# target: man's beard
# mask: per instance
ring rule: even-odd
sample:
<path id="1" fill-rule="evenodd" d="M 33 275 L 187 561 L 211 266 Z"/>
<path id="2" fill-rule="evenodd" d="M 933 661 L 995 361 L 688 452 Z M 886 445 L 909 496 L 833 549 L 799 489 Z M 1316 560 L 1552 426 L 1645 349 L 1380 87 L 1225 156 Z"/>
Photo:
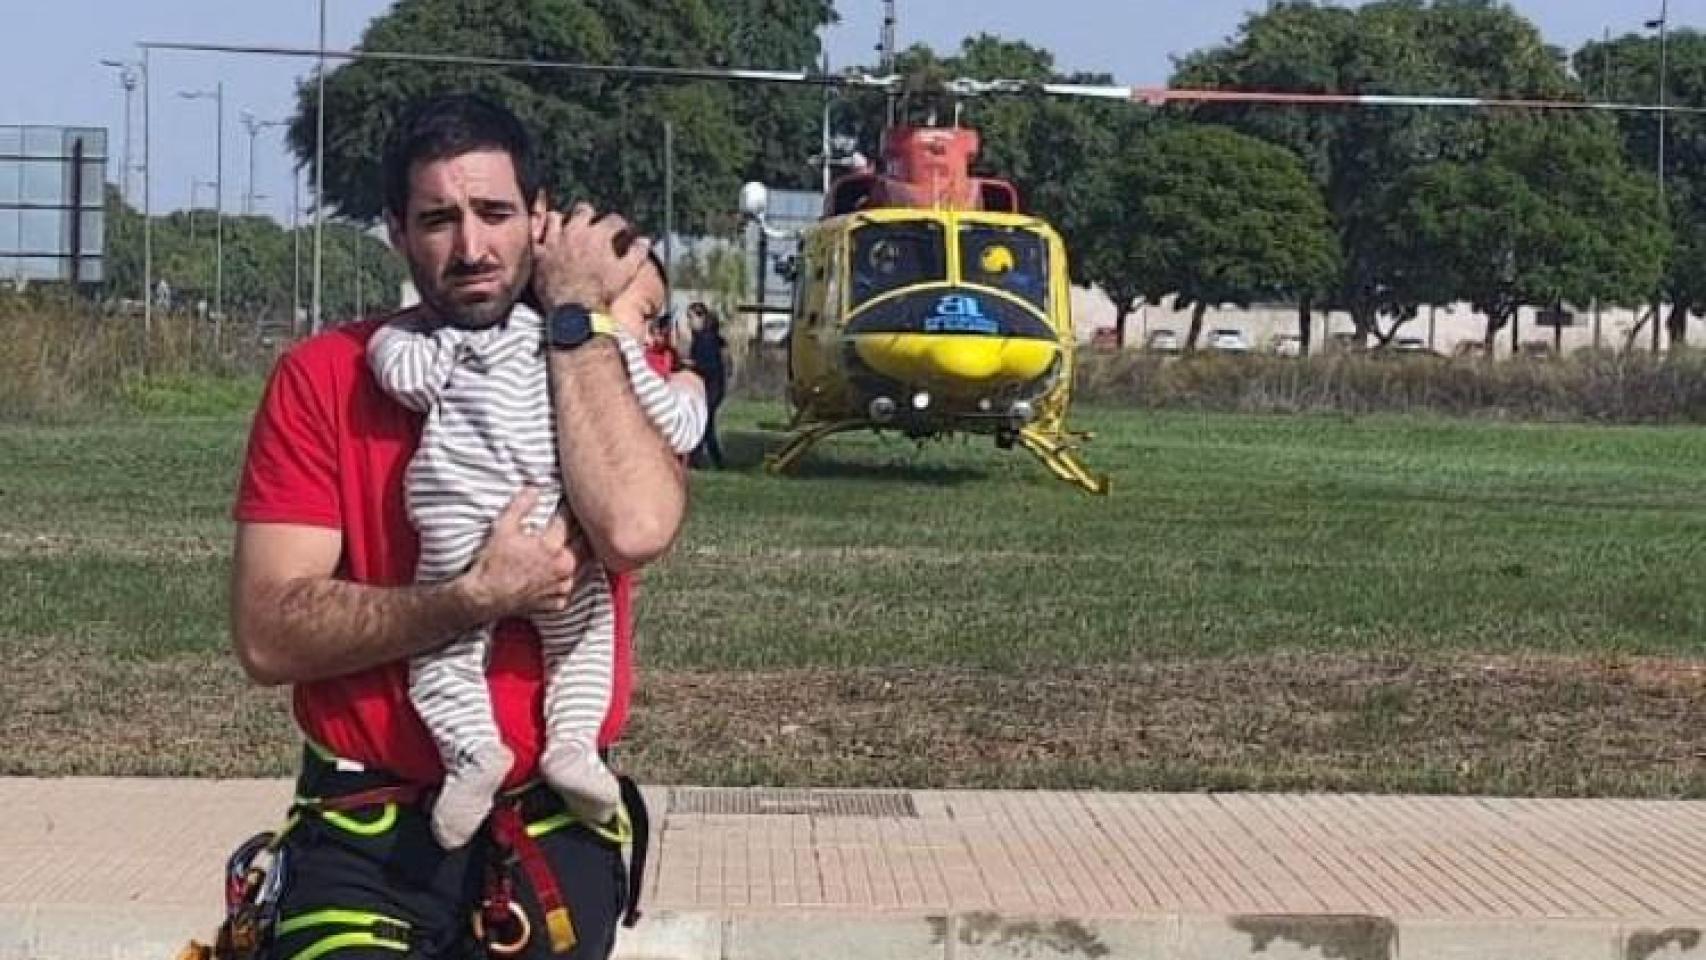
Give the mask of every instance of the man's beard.
<path id="1" fill-rule="evenodd" d="M 453 267 L 443 276 L 423 277 L 421 269 L 411 264 L 411 276 L 423 302 L 442 323 L 459 328 L 474 330 L 486 328 L 503 321 L 526 290 L 532 270 L 532 250 L 526 250 L 515 278 L 509 288 L 486 300 L 474 302 L 457 301 L 452 294 L 453 281 L 460 275 L 480 271 Z"/>

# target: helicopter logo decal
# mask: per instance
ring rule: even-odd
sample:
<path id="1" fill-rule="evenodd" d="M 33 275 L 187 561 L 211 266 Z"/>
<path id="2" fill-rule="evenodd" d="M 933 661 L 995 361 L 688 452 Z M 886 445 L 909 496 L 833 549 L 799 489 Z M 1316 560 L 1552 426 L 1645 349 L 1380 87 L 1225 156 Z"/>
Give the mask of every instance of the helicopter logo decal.
<path id="1" fill-rule="evenodd" d="M 929 333 L 953 333 L 998 334 L 1001 328 L 998 322 L 984 314 L 982 304 L 977 298 L 961 294 L 955 294 L 941 297 L 935 306 L 933 315 L 926 317 L 923 322 L 923 331 Z"/>

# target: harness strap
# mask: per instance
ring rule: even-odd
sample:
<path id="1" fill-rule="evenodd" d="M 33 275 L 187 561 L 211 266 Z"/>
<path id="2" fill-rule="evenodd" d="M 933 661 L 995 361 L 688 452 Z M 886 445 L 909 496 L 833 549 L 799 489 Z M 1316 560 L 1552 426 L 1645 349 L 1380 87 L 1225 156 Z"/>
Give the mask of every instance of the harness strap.
<path id="1" fill-rule="evenodd" d="M 498 845 L 513 853 L 540 903 L 553 953 L 565 954 L 572 950 L 578 941 L 573 922 L 556 880 L 542 851 L 527 829 L 518 804 L 500 801 L 491 814 L 492 835 Z"/>
<path id="2" fill-rule="evenodd" d="M 642 793 L 632 777 L 622 774 L 618 779 L 622 804 L 626 810 L 631 826 L 631 845 L 627 896 L 622 923 L 626 927 L 633 928 L 643 916 L 639 907 L 644 885 L 649 843 L 649 813 Z"/>

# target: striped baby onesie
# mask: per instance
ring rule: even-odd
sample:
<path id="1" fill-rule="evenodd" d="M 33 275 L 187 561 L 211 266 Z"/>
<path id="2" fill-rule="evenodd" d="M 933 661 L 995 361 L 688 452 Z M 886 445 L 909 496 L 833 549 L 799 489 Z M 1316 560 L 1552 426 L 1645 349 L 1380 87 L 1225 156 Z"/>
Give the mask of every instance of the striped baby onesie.
<path id="1" fill-rule="evenodd" d="M 506 321 L 477 331 L 430 323 L 422 311 L 408 311 L 384 325 L 368 344 L 369 365 L 384 389 L 402 404 L 426 415 L 419 446 L 405 473 L 407 510 L 421 541 L 417 583 L 448 582 L 466 571 L 487 538 L 493 520 L 524 485 L 536 488 L 541 496 L 528 524 L 543 528 L 563 502 L 541 315 L 518 303 Z M 618 798 L 614 779 L 598 758 L 594 740 L 608 708 L 612 678 L 614 614 L 607 574 L 597 567 L 574 592 L 565 612 L 534 615 L 544 656 L 546 743 L 542 771 L 576 812 L 600 822 L 613 812 Z M 410 661 L 410 697 L 440 751 L 447 777 L 434 808 L 434 829 L 447 849 L 462 845 L 482 823 L 512 759 L 499 737 L 485 676 L 489 623 Z M 690 453 L 702 434 L 707 414 L 702 399 L 671 384 L 648 365 L 642 348 L 631 336 L 617 336 L 630 381 L 645 412 L 677 453 Z"/>

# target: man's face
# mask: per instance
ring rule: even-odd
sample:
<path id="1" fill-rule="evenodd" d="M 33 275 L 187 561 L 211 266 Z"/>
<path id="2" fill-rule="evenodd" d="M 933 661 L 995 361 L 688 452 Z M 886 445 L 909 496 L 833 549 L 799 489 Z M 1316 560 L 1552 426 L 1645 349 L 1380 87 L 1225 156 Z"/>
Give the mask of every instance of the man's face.
<path id="1" fill-rule="evenodd" d="M 443 321 L 462 328 L 484 328 L 505 318 L 531 279 L 533 242 L 545 214 L 542 196 L 530 204 L 521 192 L 513 162 L 505 151 L 485 148 L 451 158 L 415 163 L 409 174 L 408 206 L 401 219 L 388 218 L 392 243 L 404 255 L 421 300 Z"/>

